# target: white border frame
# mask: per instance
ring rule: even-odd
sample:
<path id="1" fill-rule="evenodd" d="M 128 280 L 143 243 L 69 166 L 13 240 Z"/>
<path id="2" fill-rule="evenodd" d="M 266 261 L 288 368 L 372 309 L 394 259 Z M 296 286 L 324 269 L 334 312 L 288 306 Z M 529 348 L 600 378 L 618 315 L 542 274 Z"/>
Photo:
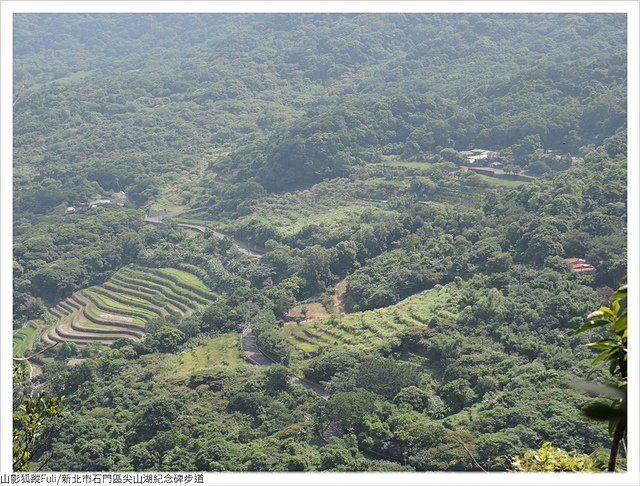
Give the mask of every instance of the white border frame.
<path id="1" fill-rule="evenodd" d="M 552 13 L 572 12 L 581 13 L 627 13 L 628 93 L 628 186 L 628 258 L 630 299 L 629 304 L 630 337 L 629 342 L 629 413 L 628 472 L 607 476 L 599 474 L 549 474 L 419 473 L 320 473 L 316 474 L 274 473 L 239 474 L 235 473 L 205 473 L 205 484 L 248 484 L 272 485 L 305 483 L 309 485 L 348 483 L 374 485 L 401 484 L 471 484 L 490 485 L 535 484 L 598 485 L 608 482 L 627 485 L 640 485 L 639 462 L 638 372 L 640 362 L 638 341 L 640 264 L 638 251 L 640 247 L 639 222 L 640 211 L 638 183 L 640 179 L 638 135 L 639 131 L 638 115 L 639 99 L 638 67 L 639 51 L 639 3 L 633 0 L 619 1 L 398 1 L 155 1 L 27 1 L 3 0 L 0 5 L 1 59 L 1 123 L 0 236 L 0 260 L 2 264 L 0 278 L 0 472 L 11 473 L 11 405 L 12 330 L 7 326 L 12 320 L 12 162 L 12 108 L 12 60 L 13 14 L 47 12 L 57 13 L 174 12 L 184 13 L 317 12 L 355 13 L 359 12 L 382 13 L 400 12 L 503 13 L 545 12 Z"/>

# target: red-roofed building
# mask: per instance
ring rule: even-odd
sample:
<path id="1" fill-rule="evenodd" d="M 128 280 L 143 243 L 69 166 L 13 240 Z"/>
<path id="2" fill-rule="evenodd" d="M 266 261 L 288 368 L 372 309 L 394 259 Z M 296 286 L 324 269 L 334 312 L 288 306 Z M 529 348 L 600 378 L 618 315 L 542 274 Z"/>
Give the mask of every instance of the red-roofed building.
<path id="1" fill-rule="evenodd" d="M 565 258 L 565 262 L 566 261 L 572 264 L 581 263 L 586 263 L 586 260 L 585 260 L 581 258 Z"/>
<path id="2" fill-rule="evenodd" d="M 572 270 L 578 273 L 587 273 L 594 272 L 596 269 L 590 265 L 585 267 L 579 268 L 572 268 Z"/>
<path id="3" fill-rule="evenodd" d="M 571 270 L 580 273 L 588 273 L 593 272 L 596 270 L 591 264 L 587 263 L 585 259 L 579 258 L 565 258 L 565 261 L 571 265 Z"/>

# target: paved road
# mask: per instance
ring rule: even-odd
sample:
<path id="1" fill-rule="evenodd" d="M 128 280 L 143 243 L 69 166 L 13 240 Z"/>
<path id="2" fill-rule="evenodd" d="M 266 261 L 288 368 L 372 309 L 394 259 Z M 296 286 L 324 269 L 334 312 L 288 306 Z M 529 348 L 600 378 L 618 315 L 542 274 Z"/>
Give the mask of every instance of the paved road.
<path id="1" fill-rule="evenodd" d="M 269 366 L 275 363 L 258 348 L 255 335 L 250 327 L 248 327 L 242 332 L 241 343 L 241 349 L 246 359 L 252 363 L 259 366 Z"/>
<path id="2" fill-rule="evenodd" d="M 218 231 L 209 229 L 202 225 L 183 223 L 177 223 L 178 226 L 183 228 L 197 231 L 201 233 L 210 232 L 216 239 L 222 239 L 229 237 L 232 239 L 237 249 L 242 253 L 252 257 L 259 258 L 263 257 L 264 251 L 251 246 L 245 242 Z M 151 215 L 147 214 L 145 216 L 145 221 L 154 224 L 162 224 L 164 219 L 181 215 L 194 210 L 177 210 L 179 211 L 163 212 L 157 212 Z"/>
<path id="3" fill-rule="evenodd" d="M 242 333 L 241 340 L 241 349 L 246 359 L 252 363 L 259 366 L 270 366 L 277 363 L 268 356 L 258 347 L 256 337 L 251 327 L 247 327 Z M 288 380 L 289 383 L 304 387 L 312 391 L 324 399 L 328 399 L 330 395 L 328 391 L 320 385 L 291 375 Z"/>
<path id="4" fill-rule="evenodd" d="M 312 391 L 318 395 L 322 398 L 326 400 L 330 397 L 330 393 L 328 391 L 318 384 L 307 381 L 294 376 L 289 378 L 289 383 L 298 385 L 306 388 Z"/>
<path id="5" fill-rule="evenodd" d="M 251 328 L 247 327 L 242 333 L 241 340 L 241 348 L 244 355 L 247 360 L 252 363 L 259 366 L 269 366 L 275 363 L 273 360 L 263 353 L 257 345 L 256 337 Z M 291 375 L 288 380 L 289 383 L 301 386 L 310 390 L 325 400 L 329 399 L 330 393 L 320 385 Z M 331 421 L 322 433 L 322 437 L 325 442 L 329 443 L 334 437 L 342 435 L 343 431 L 337 421 Z"/>
<path id="6" fill-rule="evenodd" d="M 341 436 L 345 433 L 344 432 L 338 422 L 334 420 L 329 423 L 322 433 L 322 438 L 326 443 L 330 443 L 333 438 Z"/>
<path id="7" fill-rule="evenodd" d="M 515 175 L 524 179 L 534 181 L 536 177 L 526 174 L 520 172 L 516 173 L 507 172 L 502 169 L 490 167 L 485 167 L 479 166 L 475 167 L 469 166 L 461 166 L 461 170 L 470 170 L 479 173 L 492 173 L 497 176 Z"/>

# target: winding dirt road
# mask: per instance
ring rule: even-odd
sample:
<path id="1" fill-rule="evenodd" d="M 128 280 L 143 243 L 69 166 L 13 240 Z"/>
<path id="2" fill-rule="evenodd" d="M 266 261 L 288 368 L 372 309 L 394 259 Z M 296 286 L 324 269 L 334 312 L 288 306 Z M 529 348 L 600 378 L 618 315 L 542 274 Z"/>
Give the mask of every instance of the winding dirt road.
<path id="1" fill-rule="evenodd" d="M 345 313 L 344 304 L 344 296 L 347 290 L 348 282 L 346 278 L 341 281 L 335 286 L 335 291 L 332 297 L 332 302 L 334 309 L 336 313 Z"/>

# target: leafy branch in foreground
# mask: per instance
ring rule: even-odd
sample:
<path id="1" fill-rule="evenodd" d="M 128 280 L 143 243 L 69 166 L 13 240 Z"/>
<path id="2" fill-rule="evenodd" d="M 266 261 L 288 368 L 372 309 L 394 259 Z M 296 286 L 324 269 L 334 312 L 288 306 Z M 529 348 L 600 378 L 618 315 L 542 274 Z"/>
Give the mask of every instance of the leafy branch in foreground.
<path id="1" fill-rule="evenodd" d="M 546 442 L 537 450 L 529 450 L 525 452 L 523 456 L 515 456 L 512 460 L 512 467 L 515 472 L 573 472 L 600 471 L 594 461 L 589 455 L 579 453 L 575 451 L 567 452 L 561 449 L 554 447 L 550 442 Z"/>
<path id="2" fill-rule="evenodd" d="M 602 307 L 588 316 L 586 321 L 575 333 L 579 334 L 598 327 L 606 327 L 605 333 L 602 339 L 587 346 L 601 351 L 592 362 L 595 365 L 604 361 L 609 361 L 609 371 L 618 390 L 622 392 L 622 396 L 614 399 L 610 404 L 596 403 L 586 407 L 583 411 L 586 416 L 598 420 L 608 420 L 610 433 L 613 432 L 613 436 L 608 466 L 608 471 L 614 471 L 620 442 L 624 439 L 627 423 L 627 402 L 626 398 L 627 378 L 627 284 L 620 287 L 613 295 L 610 301 L 610 307 Z"/>
<path id="3" fill-rule="evenodd" d="M 46 432 L 47 427 L 52 418 L 64 416 L 61 404 L 63 397 L 47 397 L 41 391 L 34 395 L 28 393 L 28 379 L 23 366 L 16 365 L 13 372 L 14 384 L 13 442 L 13 470 L 17 472 L 28 471 L 33 461 L 40 457 L 41 466 L 45 464 L 48 458 L 43 456 L 47 441 Z"/>

